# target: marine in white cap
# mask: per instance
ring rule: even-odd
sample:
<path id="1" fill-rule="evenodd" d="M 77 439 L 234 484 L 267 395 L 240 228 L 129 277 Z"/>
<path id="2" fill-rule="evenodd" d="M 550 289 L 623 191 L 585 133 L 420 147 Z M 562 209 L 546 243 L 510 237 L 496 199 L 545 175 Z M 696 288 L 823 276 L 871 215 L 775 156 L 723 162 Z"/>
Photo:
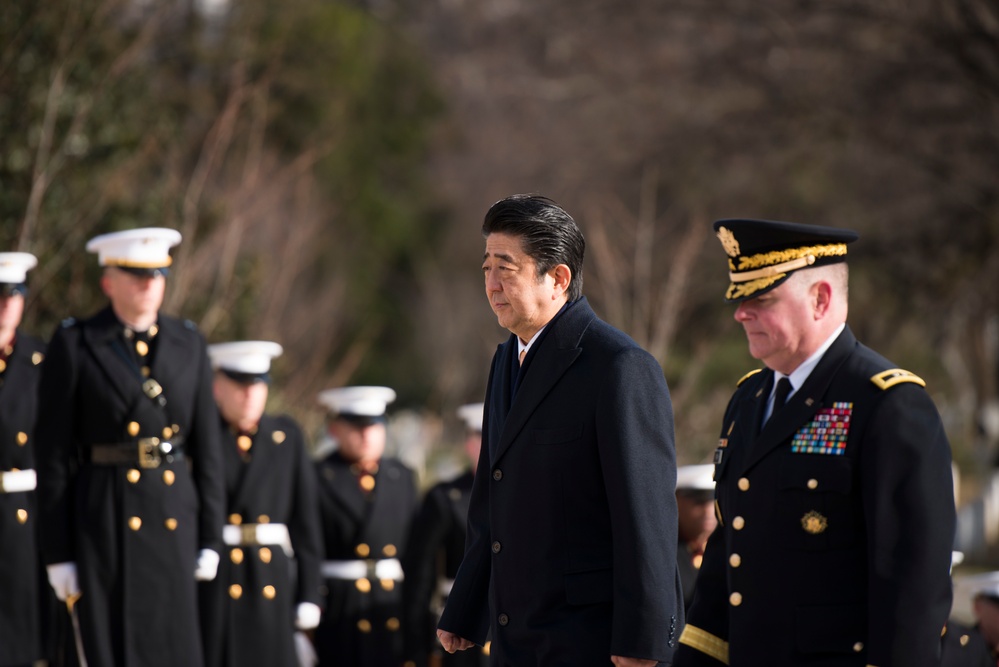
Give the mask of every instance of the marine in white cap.
<path id="1" fill-rule="evenodd" d="M 203 584 L 200 596 L 202 631 L 207 667 L 230 665 L 296 665 L 294 629 L 286 620 L 293 617 L 299 631 L 311 630 L 319 624 L 321 597 L 319 571 L 321 540 L 315 474 L 300 427 L 290 416 L 266 414 L 272 360 L 282 354 L 282 347 L 276 342 L 251 340 L 211 344 L 207 350 L 215 372 L 213 388 L 220 415 L 219 426 L 226 490 L 227 519 L 223 531 L 225 549 L 217 578 Z"/>
<path id="2" fill-rule="evenodd" d="M 0 632 L 0 665 L 29 664 L 42 658 L 41 620 L 45 610 L 39 584 L 39 565 L 37 555 L 37 524 L 35 492 L 36 481 L 34 439 L 34 426 L 37 409 L 37 389 L 45 347 L 41 340 L 20 329 L 27 292 L 27 272 L 37 264 L 36 256 L 23 252 L 2 252 L 0 256 L 0 536 Z"/>
<path id="3" fill-rule="evenodd" d="M 689 609 L 707 541 L 717 525 L 717 521 L 714 510 L 714 483 L 713 478 L 714 466 L 709 464 L 680 466 L 677 470 L 676 495 L 678 516 L 678 548 L 677 553 L 678 567 L 683 588 L 685 608 Z"/>
<path id="4" fill-rule="evenodd" d="M 99 282 L 110 304 L 87 320 L 65 320 L 52 337 L 41 380 L 37 440 L 42 552 L 55 595 L 72 605 L 78 629 L 74 646 L 67 647 L 94 665 L 142 664 L 147 666 L 202 665 L 195 581 L 214 578 L 221 553 L 224 498 L 217 411 L 212 396 L 212 375 L 204 339 L 192 323 L 160 314 L 171 248 L 181 241 L 180 233 L 171 229 L 143 228 L 100 235 L 86 245 L 104 269 Z"/>
<path id="5" fill-rule="evenodd" d="M 401 594 L 403 573 L 400 561 L 417 504 L 415 474 L 397 459 L 384 455 L 387 433 L 385 413 L 388 405 L 395 400 L 395 392 L 388 387 L 356 386 L 323 390 L 317 401 L 328 410 L 328 431 L 337 444 L 334 452 L 318 463 L 319 496 L 325 544 L 322 571 L 327 590 L 325 615 L 314 635 L 320 664 L 363 665 L 373 667 L 397 667 L 401 664 L 402 632 Z"/>
<path id="6" fill-rule="evenodd" d="M 466 521 L 476 465 L 481 447 L 484 406 L 481 402 L 459 406 L 455 412 L 464 430 L 463 452 L 468 470 L 457 477 L 437 483 L 426 493 L 412 528 L 404 562 L 406 581 L 404 589 L 405 627 L 405 667 L 425 667 L 429 664 L 439 664 L 445 667 L 484 667 L 488 665 L 489 645 L 451 654 L 444 652 L 436 638 L 433 629 L 453 582 L 464 553 L 466 534 Z"/>

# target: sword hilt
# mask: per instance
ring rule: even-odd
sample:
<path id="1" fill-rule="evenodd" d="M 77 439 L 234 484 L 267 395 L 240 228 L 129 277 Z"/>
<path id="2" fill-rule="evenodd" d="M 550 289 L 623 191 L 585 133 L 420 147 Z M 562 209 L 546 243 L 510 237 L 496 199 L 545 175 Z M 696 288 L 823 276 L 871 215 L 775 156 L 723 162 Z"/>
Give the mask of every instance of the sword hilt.
<path id="1" fill-rule="evenodd" d="M 65 603 L 68 611 L 71 615 L 73 613 L 75 605 L 82 596 L 82 592 L 77 592 L 66 596 Z"/>

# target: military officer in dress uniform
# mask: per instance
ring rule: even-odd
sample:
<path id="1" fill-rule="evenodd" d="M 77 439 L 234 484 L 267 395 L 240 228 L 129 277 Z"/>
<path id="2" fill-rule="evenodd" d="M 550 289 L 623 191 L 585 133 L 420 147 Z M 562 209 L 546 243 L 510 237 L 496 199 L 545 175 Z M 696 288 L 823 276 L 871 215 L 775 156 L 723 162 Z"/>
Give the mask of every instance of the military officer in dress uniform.
<path id="1" fill-rule="evenodd" d="M 734 317 L 746 330 L 750 353 L 766 366 L 741 379 L 726 411 L 714 460 L 719 528 L 709 538 L 693 602 L 676 659 L 676 666 L 713 665 L 929 667 L 939 665 L 940 638 L 951 604 L 950 562 L 955 526 L 950 449 L 940 418 L 922 380 L 859 343 L 846 325 L 848 276 L 845 261 L 848 246 L 858 235 L 849 230 L 789 223 L 738 219 L 717 221 L 714 227 L 729 258 L 728 302 L 737 304 Z"/>
<path id="2" fill-rule="evenodd" d="M 222 531 L 226 549 L 216 579 L 201 585 L 203 639 L 208 667 L 286 666 L 296 664 L 294 630 L 311 630 L 319 624 L 321 599 L 319 572 L 321 540 L 314 470 L 299 426 L 287 415 L 265 415 L 271 360 L 283 353 L 280 344 L 264 341 L 240 341 L 210 345 L 207 350 L 215 372 L 213 393 L 220 412 L 220 428 L 225 475 L 228 520 Z"/>
<path id="3" fill-rule="evenodd" d="M 482 435 L 483 403 L 474 403 L 458 407 L 458 415 L 465 427 L 464 453 L 470 465 L 469 470 L 455 479 L 438 483 L 427 492 L 412 528 L 404 562 L 405 582 L 403 588 L 403 598 L 405 610 L 405 667 L 427 667 L 428 661 L 448 667 L 483 667 L 488 664 L 488 645 L 453 654 L 443 653 L 435 635 L 436 623 L 464 553 L 467 516 L 476 463 L 479 457 Z"/>
<path id="4" fill-rule="evenodd" d="M 714 466 L 710 464 L 681 466 L 677 470 L 676 494 L 678 521 L 678 547 L 677 551 L 678 569 L 682 583 L 685 609 L 689 610 L 708 538 L 717 526 L 717 522 L 714 512 Z"/>
<path id="5" fill-rule="evenodd" d="M 223 478 L 218 438 L 218 415 L 212 396 L 212 377 L 204 339 L 193 324 L 160 314 L 170 247 L 180 242 L 180 233 L 170 229 L 144 228 L 97 236 L 86 245 L 104 267 L 100 283 L 111 304 L 86 321 L 65 320 L 52 336 L 40 383 L 37 439 L 41 542 L 50 582 L 58 597 L 71 604 L 77 651 L 89 664 L 104 667 L 202 665 L 195 578 L 213 579 L 219 561 L 224 504 Z"/>
<path id="6" fill-rule="evenodd" d="M 42 657 L 41 622 L 45 607 L 43 592 L 39 590 L 41 567 L 36 539 L 34 427 L 37 404 L 37 387 L 45 348 L 41 340 L 19 330 L 27 292 L 27 272 L 37 264 L 36 256 L 21 252 L 0 252 L 0 592 L 0 666 L 28 665 Z"/>
<path id="7" fill-rule="evenodd" d="M 354 386 L 321 391 L 318 398 L 330 413 L 328 429 L 338 448 L 318 464 L 319 496 L 326 557 L 321 569 L 327 591 L 324 615 L 314 635 L 320 666 L 398 667 L 402 663 L 401 606 L 402 567 L 400 560 L 418 502 L 413 472 L 396 459 L 383 456 L 387 434 L 384 410 L 396 397 L 391 388 Z"/>

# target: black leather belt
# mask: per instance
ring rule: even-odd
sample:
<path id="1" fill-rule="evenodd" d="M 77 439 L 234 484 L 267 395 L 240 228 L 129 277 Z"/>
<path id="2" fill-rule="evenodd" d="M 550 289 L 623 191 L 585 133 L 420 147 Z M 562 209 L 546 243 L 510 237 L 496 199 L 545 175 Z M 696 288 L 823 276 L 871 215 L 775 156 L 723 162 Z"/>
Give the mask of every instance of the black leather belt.
<path id="1" fill-rule="evenodd" d="M 93 444 L 90 449 L 90 462 L 97 465 L 115 465 L 126 464 L 137 465 L 141 468 L 157 468 L 164 462 L 182 461 L 184 457 L 182 449 L 182 438 L 176 438 L 168 440 L 152 437 L 139 439 L 135 442 L 107 444 Z"/>

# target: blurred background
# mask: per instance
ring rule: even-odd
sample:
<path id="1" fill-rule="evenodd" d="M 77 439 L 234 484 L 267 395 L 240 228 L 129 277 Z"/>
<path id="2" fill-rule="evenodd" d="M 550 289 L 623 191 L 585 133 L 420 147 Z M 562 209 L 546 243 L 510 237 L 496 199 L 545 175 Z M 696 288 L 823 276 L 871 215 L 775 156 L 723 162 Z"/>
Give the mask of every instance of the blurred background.
<path id="1" fill-rule="evenodd" d="M 385 384 L 399 391 L 391 428 L 393 446 L 431 482 L 452 464 L 462 435 L 455 407 L 482 399 L 491 354 L 507 334 L 496 325 L 482 290 L 480 222 L 490 203 L 515 192 L 538 192 L 552 197 L 576 217 L 588 241 L 584 291 L 600 316 L 626 331 L 661 361 L 673 394 L 680 462 L 705 463 L 715 445 L 725 404 L 740 376 L 757 367 L 722 295 L 727 284 L 725 256 L 709 229 L 714 218 L 746 216 L 850 227 L 862 234 L 851 250 L 852 284 L 850 324 L 860 339 L 924 378 L 943 415 L 953 447 L 966 563 L 998 563 L 999 495 L 992 481 L 999 435 L 999 6 L 986 0 L 751 0 L 488 0 L 45 0 L 7 0 L 0 5 L 0 248 L 36 253 L 24 328 L 47 339 L 63 317 L 85 317 L 103 305 L 96 259 L 82 248 L 95 234 L 139 226 L 167 226 L 182 231 L 163 311 L 193 320 L 211 341 L 269 338 L 287 350 L 275 365 L 271 409 L 292 413 L 319 442 L 323 417 L 314 397 L 320 389 L 348 384 Z"/>

